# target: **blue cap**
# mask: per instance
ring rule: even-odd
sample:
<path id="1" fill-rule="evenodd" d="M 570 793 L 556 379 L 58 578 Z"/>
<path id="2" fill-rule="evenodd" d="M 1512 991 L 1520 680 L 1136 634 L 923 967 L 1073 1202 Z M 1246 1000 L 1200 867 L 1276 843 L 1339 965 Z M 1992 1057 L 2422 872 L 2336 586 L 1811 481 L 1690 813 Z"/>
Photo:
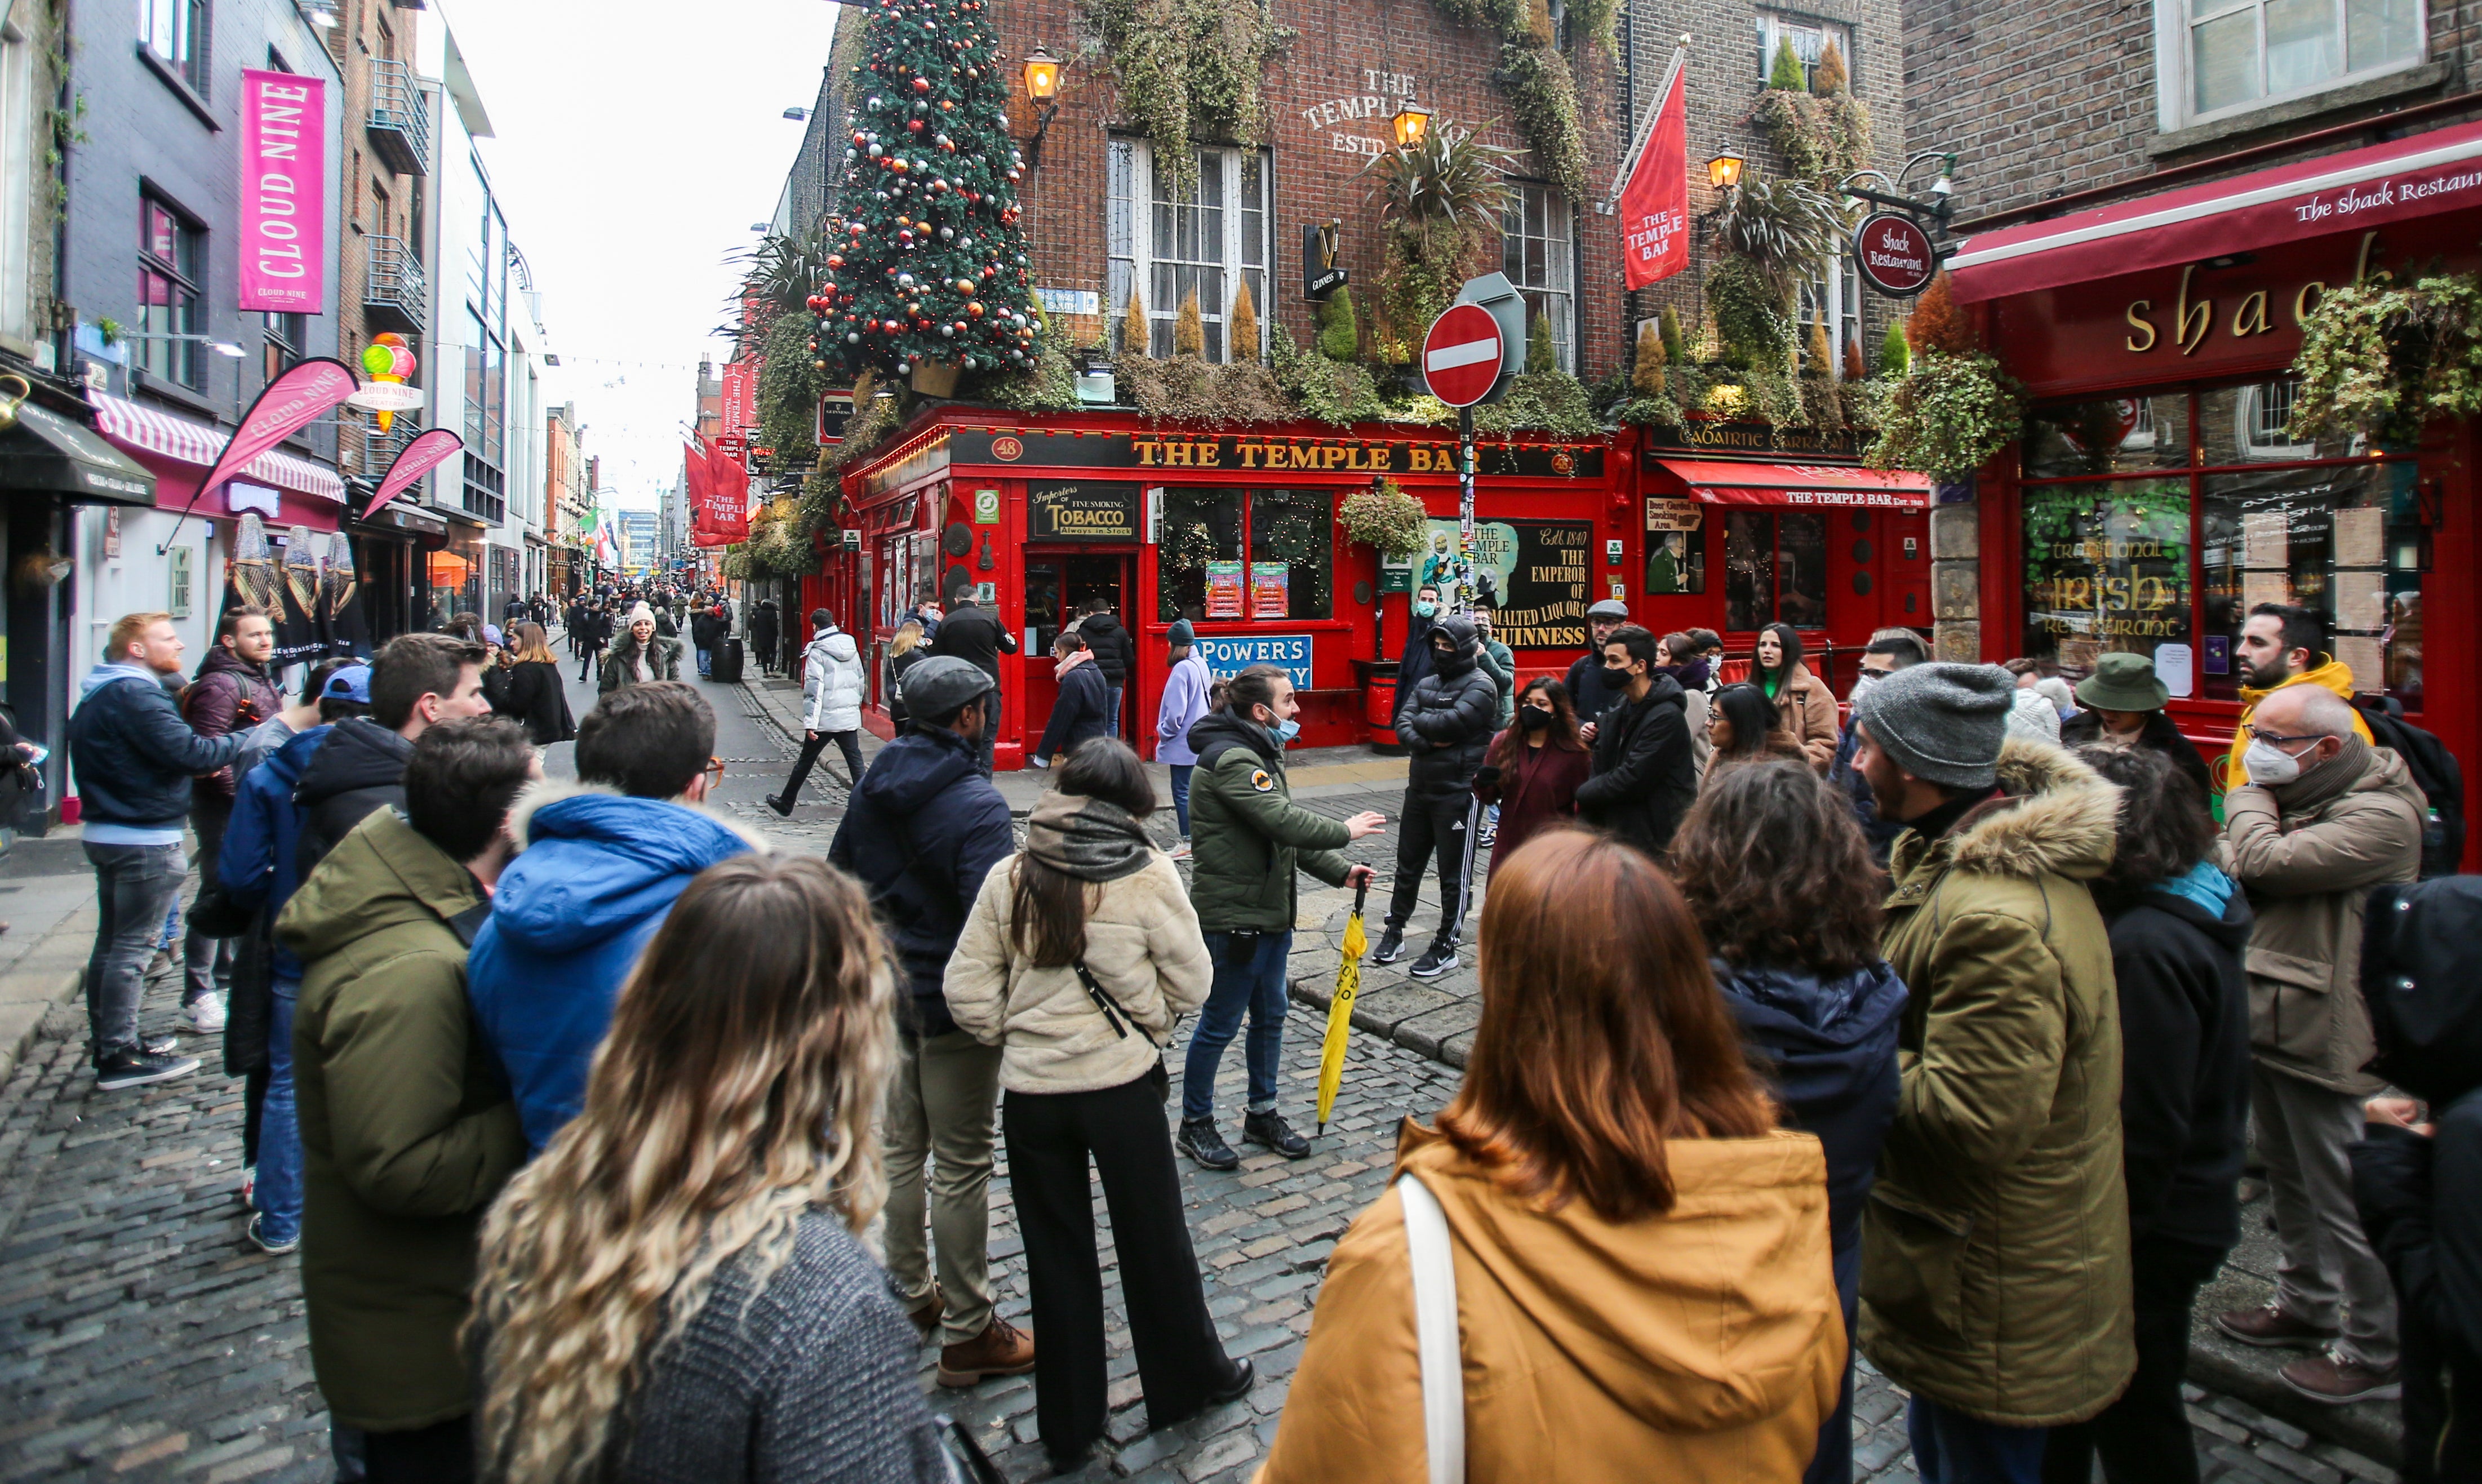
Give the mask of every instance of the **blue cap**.
<path id="1" fill-rule="evenodd" d="M 498 626 L 486 623 L 483 627 L 483 637 L 486 644 L 492 647 L 505 647 L 505 639 L 502 631 Z"/>
<path id="2" fill-rule="evenodd" d="M 331 675 L 321 694 L 322 699 L 336 699 L 366 704 L 371 702 L 370 690 L 371 666 L 356 664 L 340 669 Z"/>

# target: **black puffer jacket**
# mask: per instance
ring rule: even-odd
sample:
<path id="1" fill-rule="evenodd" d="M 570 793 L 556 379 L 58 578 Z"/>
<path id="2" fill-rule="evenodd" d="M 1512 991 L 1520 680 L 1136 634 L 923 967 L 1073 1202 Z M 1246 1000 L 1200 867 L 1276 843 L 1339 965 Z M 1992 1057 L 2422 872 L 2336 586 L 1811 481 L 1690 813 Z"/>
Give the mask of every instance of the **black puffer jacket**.
<path id="1" fill-rule="evenodd" d="M 1432 641 L 1445 635 L 1453 649 L 1441 656 L 1432 645 L 1431 671 L 1401 696 L 1394 725 L 1398 739 L 1410 751 L 1409 786 L 1423 796 L 1449 797 L 1467 792 L 1488 750 L 1497 726 L 1497 685 L 1477 664 L 1476 629 L 1470 620 L 1457 614 L 1439 620 L 1429 632 Z"/>
<path id="2" fill-rule="evenodd" d="M 1123 687 L 1136 663 L 1135 645 L 1130 635 L 1111 613 L 1097 613 L 1084 619 L 1079 627 L 1108 686 Z"/>
<path id="3" fill-rule="evenodd" d="M 1685 715 L 1686 693 L 1670 676 L 1656 675 L 1645 699 L 1631 702 L 1625 696 L 1598 721 L 1593 774 L 1575 794 L 1580 817 L 1660 859 L 1696 795 L 1697 785 L 1693 749 Z"/>
<path id="4" fill-rule="evenodd" d="M 337 722 L 309 763 L 295 790 L 295 800 L 304 811 L 304 822 L 296 847 L 297 880 L 305 881 L 328 853 L 372 812 L 383 807 L 403 809 L 406 800 L 403 777 L 413 744 L 369 718 L 356 717 Z"/>

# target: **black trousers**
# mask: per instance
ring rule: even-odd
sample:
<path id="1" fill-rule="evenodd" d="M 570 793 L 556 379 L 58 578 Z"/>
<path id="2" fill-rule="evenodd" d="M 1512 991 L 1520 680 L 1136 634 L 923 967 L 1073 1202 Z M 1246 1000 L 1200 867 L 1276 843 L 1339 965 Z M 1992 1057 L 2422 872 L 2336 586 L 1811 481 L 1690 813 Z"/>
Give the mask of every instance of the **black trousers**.
<path id="1" fill-rule="evenodd" d="M 370 1432 L 363 1435 L 366 1484 L 467 1484 L 476 1477 L 472 1419 L 469 1415 L 415 1430 L 396 1432 Z"/>
<path id="2" fill-rule="evenodd" d="M 1429 797 L 1410 787 L 1404 801 L 1392 894 L 1385 926 L 1400 931 L 1407 927 L 1417 902 L 1423 871 L 1435 856 L 1443 910 L 1436 940 L 1444 942 L 1456 937 L 1468 901 L 1472 840 L 1480 807 L 1468 790 L 1442 797 Z"/>
<path id="3" fill-rule="evenodd" d="M 1117 1088 L 1052 1096 L 1006 1092 L 1001 1109 L 1012 1180 L 1027 1262 L 1037 1346 L 1037 1418 L 1042 1442 L 1054 1458 L 1069 1456 L 1102 1436 L 1107 1418 L 1107 1380 L 1102 1282 L 1094 1225 L 1090 1154 L 1107 1204 L 1135 1354 L 1150 1423 L 1157 1428 L 1195 1414 L 1234 1372 L 1207 1311 L 1161 1098 L 1146 1078 Z"/>
<path id="4" fill-rule="evenodd" d="M 2043 1465 L 2045 1484 L 2089 1484 L 2094 1457 L 2099 1455 L 2109 1484 L 2196 1484 L 2200 1477 L 2195 1444 L 2181 1393 L 2188 1355 L 2191 1314 L 2197 1290 L 2222 1267 L 2224 1251 L 2188 1242 L 2155 1237 L 2139 1237 L 2131 1248 L 2137 1371 L 2121 1398 L 2089 1422 L 2050 1428 Z"/>
<path id="5" fill-rule="evenodd" d="M 789 780 L 779 798 L 787 805 L 794 802 L 823 751 L 832 741 L 839 748 L 847 768 L 846 785 L 849 790 L 861 778 L 863 767 L 858 732 L 849 730 L 836 732 L 807 732 Z"/>

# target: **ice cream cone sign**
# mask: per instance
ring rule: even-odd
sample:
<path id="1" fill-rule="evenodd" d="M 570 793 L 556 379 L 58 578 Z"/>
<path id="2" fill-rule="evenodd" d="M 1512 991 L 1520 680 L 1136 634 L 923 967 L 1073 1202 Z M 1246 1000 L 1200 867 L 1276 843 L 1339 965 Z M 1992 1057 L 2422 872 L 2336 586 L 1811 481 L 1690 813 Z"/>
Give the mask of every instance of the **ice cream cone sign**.
<path id="1" fill-rule="evenodd" d="M 374 412 L 377 427 L 382 434 L 389 432 L 395 412 L 418 410 L 424 402 L 422 391 L 405 384 L 419 364 L 405 338 L 389 331 L 377 336 L 361 355 L 362 365 L 371 380 L 346 400 L 349 404 Z"/>

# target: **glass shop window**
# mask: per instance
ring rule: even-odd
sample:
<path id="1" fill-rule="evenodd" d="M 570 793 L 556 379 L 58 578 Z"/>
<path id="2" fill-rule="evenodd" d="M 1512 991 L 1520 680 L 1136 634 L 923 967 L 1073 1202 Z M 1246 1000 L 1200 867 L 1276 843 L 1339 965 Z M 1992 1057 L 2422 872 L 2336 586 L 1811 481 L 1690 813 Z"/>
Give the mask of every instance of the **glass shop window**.
<path id="1" fill-rule="evenodd" d="M 1158 549 L 1158 620 L 1221 621 L 1325 619 L 1332 616 L 1333 525 L 1332 494 L 1324 490 L 1223 490 L 1173 489 L 1165 491 Z"/>
<path id="2" fill-rule="evenodd" d="M 2054 661 L 2063 674 L 2077 679 L 2092 672 L 2100 653 L 2122 651 L 2148 655 L 2176 698 L 2194 694 L 2197 669 L 2192 632 L 2190 480 L 2182 477 L 2027 486 L 2022 498 L 2026 596 L 2022 655 Z"/>
<path id="3" fill-rule="evenodd" d="M 1775 622 L 1788 623 L 1799 628 L 1815 628 L 1825 623 L 1827 584 L 1826 519 L 1824 513 L 1737 509 L 1726 513 L 1725 543 L 1727 629 L 1743 633 Z"/>
<path id="4" fill-rule="evenodd" d="M 2184 391 L 2038 408 L 2028 418 L 2022 436 L 2023 469 L 2028 478 L 2096 475 L 2184 467 L 2189 464 L 2189 396 Z"/>
<path id="5" fill-rule="evenodd" d="M 2206 696 L 2233 701 L 2251 678 L 2240 673 L 2237 640 L 2250 609 L 2264 601 L 2320 609 L 2332 623 L 2332 653 L 2353 671 L 2357 690 L 2384 689 L 2411 709 L 2420 708 L 2422 685 L 2422 570 L 2426 564 L 2426 531 L 2419 519 L 2416 465 L 2408 460 L 2270 469 L 2203 475 L 2204 588 L 2209 662 L 2205 676 Z"/>

